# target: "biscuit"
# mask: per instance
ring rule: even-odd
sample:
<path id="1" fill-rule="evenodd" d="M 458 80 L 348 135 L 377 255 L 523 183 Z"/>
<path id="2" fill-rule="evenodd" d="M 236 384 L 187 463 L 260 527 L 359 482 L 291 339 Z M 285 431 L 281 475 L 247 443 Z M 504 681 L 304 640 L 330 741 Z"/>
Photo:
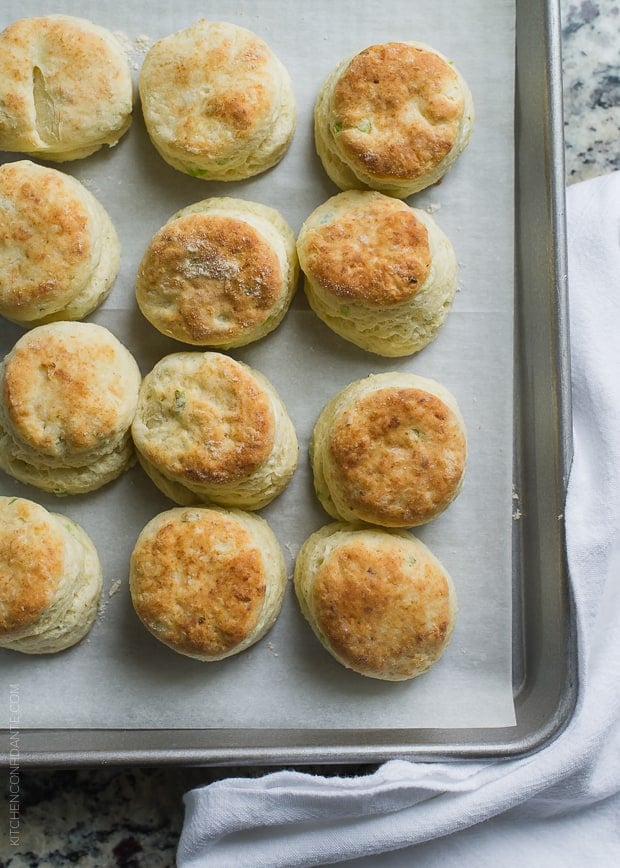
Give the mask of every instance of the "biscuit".
<path id="1" fill-rule="evenodd" d="M 305 277 L 304 288 L 310 305 L 322 321 L 343 338 L 368 351 L 387 357 L 411 355 L 432 341 L 449 313 L 457 287 L 457 262 L 451 243 L 429 214 L 378 192 L 352 190 L 336 195 L 313 211 L 301 227 L 297 241 L 300 264 Z"/>
<path id="2" fill-rule="evenodd" d="M 132 430 L 133 438 L 142 467 L 164 494 L 179 504 L 207 503 L 252 510 L 264 507 L 283 491 L 294 473 L 298 458 L 298 446 L 296 434 L 283 402 L 270 382 L 259 372 L 223 354 L 212 352 L 182 352 L 166 356 L 144 377 Z"/>
<path id="3" fill-rule="evenodd" d="M 392 681 L 411 679 L 425 672 L 440 658 L 451 638 L 457 614 L 457 600 L 453 582 L 441 563 L 421 541 L 406 531 L 371 528 L 349 523 L 333 523 L 312 534 L 301 547 L 295 564 L 294 587 L 301 610 L 321 644 L 342 665 L 367 677 Z"/>
<path id="4" fill-rule="evenodd" d="M 468 143 L 472 133 L 474 110 L 470 89 L 459 72 L 440 52 L 420 42 L 400 41 L 373 45 L 340 61 L 328 76 L 318 94 L 314 111 L 315 146 L 328 176 L 341 189 L 369 188 L 403 199 L 437 182 L 455 162 Z"/>
<path id="5" fill-rule="evenodd" d="M 0 165 L 0 315 L 27 328 L 53 321 L 82 319 L 94 310 L 109 294 L 119 269 L 120 247 L 117 234 L 108 214 L 95 197 L 74 178 L 59 171 L 24 160 Z"/>
<path id="6" fill-rule="evenodd" d="M 55 653 L 78 643 L 91 628 L 96 615 L 102 587 L 102 569 L 94 544 L 83 529 L 65 516 L 49 512 L 29 499 L 1 497 L 0 502 L 0 646 L 30 654 Z"/>
<path id="7" fill-rule="evenodd" d="M 215 508 L 172 508 L 154 517 L 140 533 L 130 559 L 130 593 L 136 613 L 152 635 L 178 653 L 207 662 L 220 660 L 239 653 L 260 640 L 274 623 L 281 609 L 287 581 L 286 569 L 282 551 L 270 527 L 262 518 L 240 511 Z"/>
<path id="8" fill-rule="evenodd" d="M 435 381 L 409 373 L 387 372 L 357 380 L 335 395 L 323 408 L 315 425 L 310 444 L 310 455 L 316 494 L 324 508 L 332 517 L 346 521 L 359 521 L 390 528 L 418 526 L 435 518 L 445 510 L 460 492 L 465 474 L 467 451 L 465 427 L 457 402 L 447 389 Z"/>
<path id="9" fill-rule="evenodd" d="M 188 344 L 226 349 L 242 346 L 261 338 L 276 328 L 285 316 L 296 288 L 299 272 L 294 232 L 277 211 L 262 204 L 224 197 L 204 200 L 179 211 L 154 235 L 139 265 L 136 284 L 136 300 L 145 318 L 163 334 Z"/>
<path id="10" fill-rule="evenodd" d="M 0 364 L 0 468 L 21 481 L 58 494 L 76 494 L 94 490 L 109 482 L 130 466 L 135 457 L 130 434 L 141 379 L 138 367 L 131 353 L 104 327 L 90 323 L 60 322 L 36 327 L 21 337 Z"/>
<path id="11" fill-rule="evenodd" d="M 22 18 L 8 26 L 0 35 L 0 149 L 24 153 L 45 160 L 59 162 L 83 158 L 99 150 L 103 145 L 114 146 L 130 126 L 133 94 L 131 74 L 127 60 L 120 45 L 111 32 L 85 19 L 66 15 Z"/>
<path id="12" fill-rule="evenodd" d="M 293 137 L 296 120 L 296 105 L 290 77 L 286 69 L 263 40 L 249 30 L 229 23 L 213 22 L 202 19 L 191 26 L 155 42 L 146 56 L 140 73 L 139 88 L 145 124 L 153 145 L 166 162 L 184 173 L 207 180 L 230 181 L 244 179 L 263 172 L 281 160 Z"/>

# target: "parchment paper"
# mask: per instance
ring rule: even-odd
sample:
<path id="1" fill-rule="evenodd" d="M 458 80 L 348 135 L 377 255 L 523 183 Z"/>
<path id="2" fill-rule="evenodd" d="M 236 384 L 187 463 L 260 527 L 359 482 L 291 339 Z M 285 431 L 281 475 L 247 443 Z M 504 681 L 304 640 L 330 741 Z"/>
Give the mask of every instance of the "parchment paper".
<path id="1" fill-rule="evenodd" d="M 118 230 L 123 250 L 121 272 L 109 299 L 90 319 L 110 328 L 135 354 L 144 374 L 165 353 L 189 348 L 159 336 L 136 309 L 133 291 L 136 268 L 153 233 L 179 208 L 209 196 L 230 195 L 277 207 L 296 232 L 310 211 L 336 192 L 314 152 L 311 110 L 321 82 L 340 58 L 374 43 L 409 38 L 429 43 L 454 60 L 470 84 L 476 107 L 476 127 L 469 147 L 442 183 L 407 200 L 430 211 L 454 244 L 460 266 L 458 295 L 448 321 L 433 344 L 409 360 L 386 360 L 359 350 L 330 332 L 309 310 L 301 288 L 284 323 L 265 340 L 230 354 L 264 372 L 282 394 L 297 430 L 301 448 L 300 466 L 288 490 L 262 512 L 280 539 L 292 575 L 294 558 L 305 537 L 330 520 L 314 498 L 307 456 L 307 443 L 318 413 L 330 396 L 351 381 L 374 371 L 408 370 L 442 381 L 457 397 L 469 431 L 469 464 L 462 494 L 439 519 L 415 531 L 444 564 L 456 582 L 460 610 L 453 640 L 440 662 L 425 675 L 407 683 L 383 683 L 344 670 L 321 647 L 298 611 L 291 584 L 278 623 L 257 646 L 218 664 L 206 664 L 177 655 L 150 636 L 132 611 L 127 584 L 128 558 L 139 532 L 151 516 L 174 505 L 158 492 L 137 466 L 108 487 L 83 497 L 56 498 L 0 475 L 0 492 L 27 497 L 77 520 L 94 539 L 104 566 L 105 584 L 101 612 L 87 640 L 57 656 L 33 657 L 0 650 L 1 682 L 19 685 L 22 728 L 394 728 L 490 727 L 514 725 L 511 673 L 512 372 L 513 240 L 513 138 L 514 8 L 508 0 L 409 0 L 213 2 L 205 6 L 192 0 L 124 4 L 84 1 L 63 3 L 4 0 L 0 14 L 2 28 L 18 17 L 55 12 L 82 15 L 118 33 L 128 52 L 136 81 L 145 51 L 153 41 L 205 17 L 244 25 L 266 40 L 292 74 L 298 105 L 298 126 L 290 151 L 276 168 L 247 182 L 215 184 L 186 176 L 165 165 L 148 140 L 137 103 L 131 129 L 118 145 L 88 159 L 56 166 L 80 179 L 107 208 Z M 23 330 L 3 321 L 0 325 L 0 352 L 5 355 Z M 2 153 L 2 161 L 23 156 Z"/>

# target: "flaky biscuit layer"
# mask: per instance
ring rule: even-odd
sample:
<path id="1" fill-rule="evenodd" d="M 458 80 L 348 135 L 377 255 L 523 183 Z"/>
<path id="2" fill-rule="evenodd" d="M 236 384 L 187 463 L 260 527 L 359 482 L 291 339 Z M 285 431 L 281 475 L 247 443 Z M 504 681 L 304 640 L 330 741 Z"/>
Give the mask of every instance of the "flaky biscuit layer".
<path id="1" fill-rule="evenodd" d="M 107 328 L 91 323 L 59 322 L 36 327 L 21 337 L 0 364 L 0 468 L 21 481 L 57 494 L 77 494 L 95 490 L 118 476 L 134 462 L 135 455 L 129 431 L 136 409 L 141 376 L 135 358 Z"/>
<path id="2" fill-rule="evenodd" d="M 272 385 L 260 372 L 223 354 L 213 352 L 172 354 L 162 359 L 144 379 L 132 432 L 142 466 L 166 495 L 183 504 L 199 501 L 246 509 L 260 509 L 281 493 L 291 479 L 297 464 L 298 446 L 294 428 L 281 399 Z"/>
<path id="3" fill-rule="evenodd" d="M 0 383 L 2 390 L 0 422 L 26 455 L 54 466 L 82 466 L 115 450 L 125 438 L 134 416 L 141 378 L 137 364 L 129 351 L 108 329 L 93 323 L 59 322 L 36 327 L 21 337 L 0 364 Z"/>
<path id="4" fill-rule="evenodd" d="M 31 654 L 54 653 L 74 645 L 84 637 L 91 627 L 95 618 L 102 587 L 102 570 L 95 547 L 83 528 L 64 516 L 49 512 L 34 502 L 21 498 L 0 497 L 0 646 Z"/>

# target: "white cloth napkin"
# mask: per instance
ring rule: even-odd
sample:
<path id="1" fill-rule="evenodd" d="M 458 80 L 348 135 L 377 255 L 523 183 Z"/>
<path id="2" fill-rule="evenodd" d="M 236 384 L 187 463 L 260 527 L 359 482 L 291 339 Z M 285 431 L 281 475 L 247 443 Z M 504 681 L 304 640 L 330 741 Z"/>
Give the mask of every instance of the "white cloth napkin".
<path id="1" fill-rule="evenodd" d="M 611 866 L 620 863 L 620 176 L 619 172 L 572 186 L 567 191 L 571 344 L 574 427 L 574 456 L 565 511 L 570 572 L 577 613 L 581 690 L 577 709 L 567 728 L 555 741 L 528 758 L 491 762 L 425 762 L 388 761 L 372 775 L 354 778 L 319 777 L 297 772 L 276 772 L 257 779 L 225 779 L 185 793 L 186 816 L 177 854 L 179 868 L 266 868 L 325 865 L 343 861 L 362 866 L 525 866 Z"/>

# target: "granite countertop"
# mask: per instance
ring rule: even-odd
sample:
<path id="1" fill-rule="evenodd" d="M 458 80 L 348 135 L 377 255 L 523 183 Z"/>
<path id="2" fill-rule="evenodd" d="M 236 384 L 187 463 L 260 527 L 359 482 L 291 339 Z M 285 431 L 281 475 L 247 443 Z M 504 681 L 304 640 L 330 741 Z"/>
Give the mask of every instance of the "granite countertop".
<path id="1" fill-rule="evenodd" d="M 620 33 L 620 3 L 615 0 L 583 0 L 579 2 L 561 1 L 564 90 L 566 179 L 569 184 L 620 169 L 620 65 L 618 59 L 618 40 Z"/>
<path id="2" fill-rule="evenodd" d="M 19 843 L 14 847 L 5 842 L 5 828 L 0 835 L 0 868 L 15 868 L 76 865 L 103 868 L 107 866 L 144 866 L 160 868 L 174 865 L 174 854 L 183 816 L 182 793 L 190 788 L 224 776 L 262 774 L 262 769 L 131 769 L 100 768 L 89 770 L 20 770 L 20 812 Z M 569 184 L 620 169 L 620 66 L 618 62 L 618 38 L 620 34 L 620 0 L 562 0 L 566 177 Z M 350 773 L 366 773 L 367 767 L 352 767 Z M 7 811 L 2 822 L 6 829 Z"/>

